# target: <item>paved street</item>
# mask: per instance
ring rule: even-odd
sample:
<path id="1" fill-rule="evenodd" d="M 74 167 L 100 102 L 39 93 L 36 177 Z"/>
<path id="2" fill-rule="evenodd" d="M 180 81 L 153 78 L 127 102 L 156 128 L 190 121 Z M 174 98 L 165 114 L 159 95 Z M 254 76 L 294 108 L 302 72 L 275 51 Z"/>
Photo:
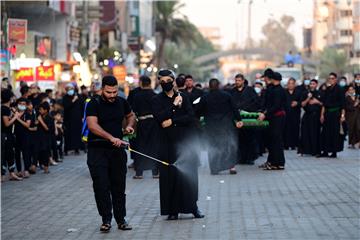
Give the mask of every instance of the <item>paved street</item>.
<path id="1" fill-rule="evenodd" d="M 113 228 L 109 234 L 100 234 L 98 228 L 101 222 L 97 212 L 90 178 L 86 163 L 85 155 L 67 157 L 63 163 L 50 169 L 51 173 L 47 175 L 40 173 L 22 182 L 6 182 L 2 184 L 2 239 L 208 239 L 360 239 L 359 231 L 360 151 L 347 149 L 338 159 L 317 159 L 310 157 L 299 158 L 295 151 L 287 151 L 287 169 L 283 171 L 263 171 L 254 166 L 237 166 L 238 175 L 223 174 L 216 176 L 210 176 L 208 168 L 205 163 L 207 159 L 202 159 L 203 165 L 200 169 L 200 182 L 199 205 L 206 217 L 199 220 L 192 219 L 190 215 L 181 215 L 181 220 L 169 222 L 159 215 L 159 204 L 158 181 L 151 178 L 150 173 L 146 172 L 144 180 L 132 180 L 133 170 L 128 171 L 127 192 L 127 201 L 128 219 L 135 229 L 125 232 Z M 265 161 L 264 157 L 257 160 L 256 166 Z"/>

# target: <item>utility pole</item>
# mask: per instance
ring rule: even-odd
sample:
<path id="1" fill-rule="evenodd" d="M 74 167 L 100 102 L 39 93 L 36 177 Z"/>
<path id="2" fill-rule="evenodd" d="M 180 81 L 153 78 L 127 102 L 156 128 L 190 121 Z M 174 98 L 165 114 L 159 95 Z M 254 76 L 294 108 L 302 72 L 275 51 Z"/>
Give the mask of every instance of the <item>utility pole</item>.
<path id="1" fill-rule="evenodd" d="M 248 49 L 252 47 L 251 32 L 251 6 L 253 2 L 253 0 L 249 0 L 248 7 L 248 21 L 247 19 L 248 25 L 247 39 L 246 43 L 245 48 Z M 250 73 L 250 61 L 249 54 L 247 54 L 245 55 L 246 59 L 246 74 L 249 75 Z"/>
<path id="2" fill-rule="evenodd" d="M 81 46 L 85 48 L 87 48 L 87 44 L 88 28 L 88 2 L 87 0 L 83 0 L 82 3 L 82 27 L 81 42 Z"/>

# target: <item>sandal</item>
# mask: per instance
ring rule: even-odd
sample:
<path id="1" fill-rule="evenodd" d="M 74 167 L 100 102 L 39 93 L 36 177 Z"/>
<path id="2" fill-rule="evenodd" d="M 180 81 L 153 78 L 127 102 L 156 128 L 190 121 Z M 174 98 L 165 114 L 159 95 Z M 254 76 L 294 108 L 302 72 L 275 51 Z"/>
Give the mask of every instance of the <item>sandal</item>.
<path id="1" fill-rule="evenodd" d="M 268 164 L 268 162 L 266 162 L 258 166 L 258 168 L 266 168 Z"/>
<path id="2" fill-rule="evenodd" d="M 108 233 L 109 232 L 111 228 L 111 224 L 107 223 L 103 224 L 102 224 L 100 228 L 100 232 L 104 233 Z"/>
<path id="3" fill-rule="evenodd" d="M 153 179 L 159 179 L 160 177 L 160 175 L 158 173 L 157 175 L 153 175 Z"/>
<path id="4" fill-rule="evenodd" d="M 274 166 L 269 163 L 268 163 L 264 169 L 262 170 L 278 170 L 278 167 L 276 166 Z"/>
<path id="5" fill-rule="evenodd" d="M 132 226 L 128 224 L 126 220 L 125 219 L 122 223 L 118 223 L 118 229 L 126 231 L 124 230 L 132 230 Z"/>

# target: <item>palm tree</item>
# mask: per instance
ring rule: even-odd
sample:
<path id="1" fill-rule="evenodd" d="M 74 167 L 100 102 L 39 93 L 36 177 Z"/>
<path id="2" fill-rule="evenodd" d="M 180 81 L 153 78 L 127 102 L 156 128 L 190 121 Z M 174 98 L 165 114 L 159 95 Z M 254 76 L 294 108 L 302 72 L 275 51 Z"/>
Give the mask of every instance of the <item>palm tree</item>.
<path id="1" fill-rule="evenodd" d="M 155 1 L 156 21 L 156 30 L 160 36 L 159 48 L 157 53 L 156 64 L 158 67 L 162 67 L 164 64 L 164 49 L 166 41 L 171 41 L 178 44 L 182 43 L 186 44 L 190 44 L 196 37 L 197 30 L 195 26 L 189 22 L 185 16 L 180 16 L 179 9 L 184 6 L 177 1 Z"/>

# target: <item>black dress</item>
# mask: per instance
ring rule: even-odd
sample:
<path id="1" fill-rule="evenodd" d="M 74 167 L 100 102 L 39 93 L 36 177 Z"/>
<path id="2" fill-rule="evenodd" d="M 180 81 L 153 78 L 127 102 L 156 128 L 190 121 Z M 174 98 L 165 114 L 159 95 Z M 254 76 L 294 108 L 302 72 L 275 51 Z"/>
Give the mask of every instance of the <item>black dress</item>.
<path id="1" fill-rule="evenodd" d="M 301 98 L 301 94 L 300 90 L 295 89 L 292 93 L 289 90 L 285 91 L 286 93 L 286 118 L 284 134 L 284 145 L 285 149 L 290 148 L 294 149 L 294 148 L 298 147 L 299 138 L 300 132 L 300 124 L 301 104 L 300 100 Z M 297 105 L 294 107 L 290 106 L 292 102 L 297 102 Z"/>
<path id="2" fill-rule="evenodd" d="M 212 90 L 202 97 L 197 107 L 200 115 L 204 116 L 205 122 L 205 137 L 204 142 L 208 142 L 208 152 L 210 169 L 212 174 L 216 174 L 220 171 L 227 170 L 233 167 L 237 162 L 237 149 L 238 145 L 237 130 L 235 127 L 234 120 L 241 120 L 240 114 L 232 100 L 231 94 L 221 90 Z"/>
<path id="3" fill-rule="evenodd" d="M 321 104 L 309 104 L 309 103 L 303 107 L 305 113 L 304 114 L 301 120 L 301 132 L 300 139 L 299 152 L 303 154 L 317 155 L 320 154 L 320 138 L 321 122 L 320 124 Z M 312 96 L 320 101 L 321 101 L 321 97 L 319 91 L 315 90 L 316 91 L 311 91 Z M 306 100 L 308 96 L 308 92 L 304 92 L 302 97 L 301 102 Z"/>
<path id="4" fill-rule="evenodd" d="M 160 165 L 160 203 L 162 215 L 173 215 L 179 213 L 192 213 L 197 210 L 198 190 L 198 163 L 193 156 L 197 153 L 191 150 L 191 137 L 193 133 L 194 123 L 195 116 L 190 102 L 187 96 L 182 93 L 183 101 L 181 107 L 174 106 L 173 102 L 178 93 L 175 93 L 173 97 L 169 97 L 163 92 L 153 97 L 152 106 L 153 114 L 160 127 L 162 122 L 168 119 L 172 119 L 172 125 L 166 128 L 162 128 L 159 132 L 159 136 L 157 141 L 161 148 L 160 155 L 161 159 L 171 164 L 177 162 L 177 166 L 171 166 Z"/>
<path id="5" fill-rule="evenodd" d="M 157 141 L 160 128 L 153 116 L 151 102 L 153 97 L 156 95 L 152 89 L 140 89 L 137 93 L 132 100 L 132 107 L 138 119 L 137 125 L 136 136 L 136 141 L 135 145 L 137 150 L 152 157 L 159 158 L 159 154 L 160 150 Z M 136 171 L 140 173 L 145 170 L 153 170 L 157 169 L 158 164 L 154 161 L 138 154 L 134 154 L 134 166 Z"/>

